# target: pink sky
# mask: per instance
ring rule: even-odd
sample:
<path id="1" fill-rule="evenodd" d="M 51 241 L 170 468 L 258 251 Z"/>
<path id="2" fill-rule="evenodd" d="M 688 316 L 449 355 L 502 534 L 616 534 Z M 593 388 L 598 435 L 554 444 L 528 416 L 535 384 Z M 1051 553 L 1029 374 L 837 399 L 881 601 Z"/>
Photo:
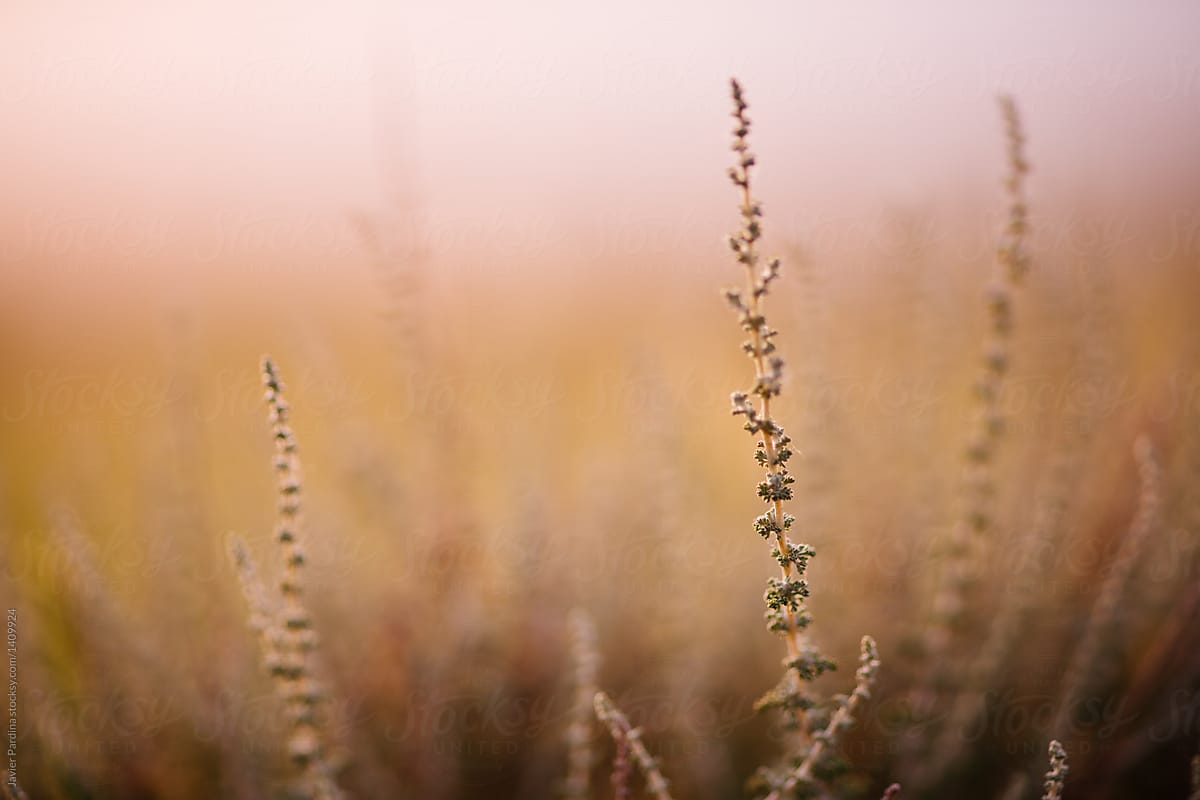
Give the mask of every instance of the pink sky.
<path id="1" fill-rule="evenodd" d="M 994 197 L 1002 152 L 993 97 L 1000 89 L 1017 94 L 1031 135 L 1036 191 L 1043 199 L 1080 193 L 1133 207 L 1173 191 L 1194 191 L 1200 171 L 1200 4 L 1195 2 L 811 3 L 441 3 L 424 5 L 324 3 L 95 3 L 81 11 L 78 4 L 18 0 L 0 12 L 0 109 L 5 125 L 0 153 L 0 275 L 4 286 L 130 287 L 152 275 L 175 285 L 250 269 L 273 273 L 309 269 L 334 273 L 365 261 L 345 221 L 352 212 L 385 213 L 392 198 L 406 219 L 419 219 L 440 274 L 503 273 L 534 267 L 583 272 L 631 258 L 721 259 L 715 244 L 732 219 L 732 200 L 723 176 L 728 128 L 725 80 L 736 73 L 749 91 L 771 230 L 780 239 L 815 239 L 840 220 L 873 219 L 890 207 L 909 205 L 952 210 L 966 198 L 987 203 Z"/>

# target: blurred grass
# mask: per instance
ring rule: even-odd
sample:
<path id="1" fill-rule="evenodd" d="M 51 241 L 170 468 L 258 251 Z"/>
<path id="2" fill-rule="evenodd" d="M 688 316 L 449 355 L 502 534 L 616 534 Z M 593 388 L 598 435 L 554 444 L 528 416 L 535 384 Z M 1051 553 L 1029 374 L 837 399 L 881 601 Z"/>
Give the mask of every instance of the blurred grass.
<path id="1" fill-rule="evenodd" d="M 21 613 L 21 776 L 34 797 L 264 797 L 278 790 L 280 724 L 223 548 L 228 532 L 239 532 L 263 565 L 273 566 L 270 444 L 255 363 L 268 350 L 283 369 L 305 469 L 311 598 L 334 702 L 335 739 L 348 757 L 344 784 L 360 797 L 553 797 L 565 773 L 563 734 L 570 702 L 565 636 L 567 610 L 580 605 L 597 618 L 602 684 L 646 734 L 682 797 L 738 797 L 742 778 L 773 757 L 775 729 L 749 712 L 752 701 L 775 681 L 780 653 L 762 627 L 760 594 L 772 564 L 751 528 L 756 472 L 726 399 L 746 378 L 736 332 L 716 292 L 723 274 L 706 264 L 696 269 L 539 282 L 530 277 L 436 286 L 414 296 L 418 348 L 407 347 L 381 312 L 388 304 L 367 276 L 354 272 L 330 291 L 281 279 L 269 290 L 164 304 L 152 296 L 13 305 L 0 372 L 0 513 L 4 552 L 0 591 Z M 1035 250 L 1035 272 L 1017 310 L 1016 368 L 1003 402 L 1011 413 L 1013 445 L 1002 461 L 996 567 L 980 596 L 985 621 L 1005 601 L 1005 577 L 1048 459 L 1083 397 L 1102 397 L 1084 472 L 1073 480 L 1070 517 L 1027 635 L 969 767 L 950 784 L 1000 789 L 1009 769 L 1040 771 L 1045 738 L 1036 721 L 1111 548 L 1130 518 L 1136 491 L 1127 446 L 1141 430 L 1155 438 L 1168 469 L 1168 517 L 1154 539 L 1116 656 L 1121 674 L 1096 698 L 1104 718 L 1067 743 L 1080 796 L 1136 797 L 1187 781 L 1156 766 L 1195 747 L 1196 666 L 1138 684 L 1139 656 L 1165 646 L 1160 622 L 1197 582 L 1193 497 L 1200 387 L 1195 340 L 1196 252 L 1154 264 L 1134 258 L 1146 242 L 1111 251 L 1060 245 Z M 902 646 L 923 620 L 953 497 L 981 316 L 985 251 L 972 260 L 901 239 L 875 255 L 877 267 L 804 258 L 786 265 L 774 316 L 793 376 L 778 411 L 797 439 L 801 538 L 813 543 L 813 636 L 845 666 L 853 663 L 859 635 L 870 631 L 882 644 L 883 686 L 845 750 L 880 789 L 898 771 L 896 739 L 906 679 Z M 1089 336 L 1109 355 L 1102 372 L 1078 373 L 1076 357 Z M 844 690 L 851 669 L 823 679 L 830 692 Z"/>

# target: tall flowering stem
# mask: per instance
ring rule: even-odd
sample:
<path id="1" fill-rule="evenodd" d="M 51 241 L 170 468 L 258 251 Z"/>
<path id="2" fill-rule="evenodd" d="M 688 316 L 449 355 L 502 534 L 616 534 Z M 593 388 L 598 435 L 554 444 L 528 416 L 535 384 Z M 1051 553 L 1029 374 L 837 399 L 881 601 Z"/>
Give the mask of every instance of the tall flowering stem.
<path id="1" fill-rule="evenodd" d="M 992 280 L 987 291 L 988 327 L 973 388 L 976 405 L 964 454 L 964 477 L 961 489 L 961 507 L 949 537 L 947 557 L 933 603 L 933 612 L 923 634 L 922 653 L 926 663 L 925 680 L 914 690 L 910 699 L 914 717 L 929 716 L 939 698 L 939 686 L 948 683 L 952 660 L 947 656 L 967 616 L 972 589 L 982 568 L 982 544 L 994 527 L 995 465 L 1008 425 L 1000 400 L 1011 365 L 1014 299 L 1031 265 L 1027 243 L 1029 228 L 1025 182 L 1030 168 L 1025 156 L 1026 140 L 1015 100 L 1005 95 L 998 100 L 1006 139 L 1007 173 L 1004 184 L 1008 198 L 1008 217 L 999 239 Z"/>
<path id="2" fill-rule="evenodd" d="M 1139 479 L 1139 490 L 1135 514 L 1127 532 L 1121 542 L 1095 597 L 1082 634 L 1063 673 L 1058 709 L 1051 730 L 1051 734 L 1065 737 L 1070 733 L 1081 702 L 1095 671 L 1105 661 L 1104 646 L 1106 637 L 1118 621 L 1137 566 L 1159 522 L 1162 500 L 1162 472 L 1151 439 L 1143 434 L 1135 440 L 1133 451 Z"/>
<path id="3" fill-rule="evenodd" d="M 589 615 L 580 609 L 575 609 L 570 615 L 570 623 L 574 669 L 575 693 L 574 704 L 571 710 L 571 720 L 567 729 L 568 761 L 569 768 L 564 793 L 565 800 L 588 800 L 590 796 L 590 779 L 595 758 L 593 739 L 594 699 L 597 692 L 597 672 L 599 664 L 595 627 Z M 624 752 L 618 747 L 618 755 Z"/>
<path id="4" fill-rule="evenodd" d="M 661 773 L 657 759 L 651 756 L 641 739 L 641 729 L 633 727 L 625 716 L 604 692 L 597 692 L 594 698 L 594 708 L 597 717 L 609 730 L 618 747 L 618 753 L 613 783 L 618 795 L 627 790 L 628 780 L 628 760 L 631 756 L 644 777 L 649 794 L 656 800 L 672 800 L 667 781 Z"/>
<path id="5" fill-rule="evenodd" d="M 289 407 L 282 395 L 282 385 L 275 363 L 267 356 L 262 363 L 262 376 L 275 450 L 273 464 L 277 476 L 278 514 L 275 536 L 283 558 L 283 567 L 278 586 L 280 599 L 275 625 L 257 627 L 265 633 L 267 666 L 283 701 L 289 730 L 287 752 L 300 775 L 299 788 L 305 797 L 315 800 L 334 800 L 343 797 L 333 777 L 318 717 L 318 707 L 325 698 L 324 691 L 314 674 L 314 652 L 318 643 L 311 618 L 303 601 L 305 554 L 299 539 L 302 479 L 296 441 L 290 424 Z M 254 615 L 260 618 L 266 610 L 251 570 L 243 554 L 239 569 Z"/>
<path id="6" fill-rule="evenodd" d="M 1069 770 L 1067 763 L 1067 754 L 1061 743 L 1057 740 L 1052 740 L 1048 748 L 1050 769 L 1045 775 L 1043 800 L 1060 800 Z"/>
<path id="7" fill-rule="evenodd" d="M 747 144 L 751 121 L 741 85 L 731 80 L 734 125 L 732 149 L 737 163 L 727 172 L 740 197 L 741 229 L 727 240 L 737 262 L 745 269 L 745 289 L 727 289 L 724 294 L 748 337 L 742 347 L 754 366 L 755 380 L 750 390 L 731 394 L 733 414 L 746 417 L 745 429 L 758 440 L 754 457 L 766 473 L 757 488 L 758 496 L 767 504 L 767 510 L 754 521 L 754 530 L 773 545 L 771 554 L 781 568 L 780 578 L 770 578 L 765 596 L 767 627 L 782 636 L 786 644 L 785 677 L 778 687 L 759 701 L 758 708 L 778 707 L 806 743 L 807 735 L 806 715 L 815 703 L 801 690 L 802 685 L 834 666 L 801 635 L 811 621 L 805 602 L 810 592 L 803 575 L 814 552 L 808 545 L 791 542 L 788 535 L 795 518 L 784 511 L 784 503 L 792 499 L 794 479 L 786 466 L 793 454 L 791 440 L 772 415 L 771 401 L 781 393 L 784 362 L 776 353 L 775 332 L 767 323 L 764 301 L 780 272 L 779 259 L 762 260 L 758 251 L 763 210 L 751 193 L 751 169 L 756 161 Z"/>
<path id="8" fill-rule="evenodd" d="M 880 666 L 876 644 L 870 636 L 864 636 L 861 643 L 860 665 L 856 675 L 856 686 L 850 695 L 837 698 L 835 710 L 826 726 L 815 735 L 813 743 L 800 763 L 783 782 L 766 796 L 766 800 L 779 800 L 790 795 L 798 786 L 813 779 L 815 769 L 823 755 L 836 746 L 843 732 L 853 724 L 855 712 L 860 704 L 869 698 Z"/>

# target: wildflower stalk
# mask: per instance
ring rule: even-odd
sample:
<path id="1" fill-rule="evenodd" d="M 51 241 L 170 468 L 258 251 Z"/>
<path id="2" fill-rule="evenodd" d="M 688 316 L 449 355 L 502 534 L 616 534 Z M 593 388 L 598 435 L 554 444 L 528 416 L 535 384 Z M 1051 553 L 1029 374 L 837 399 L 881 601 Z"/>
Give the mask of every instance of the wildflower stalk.
<path id="1" fill-rule="evenodd" d="M 574 662 L 575 698 L 566 735 L 568 747 L 568 773 L 564 795 L 569 800 L 587 800 L 590 796 L 590 779 L 595 760 L 593 748 L 593 712 L 594 698 L 597 692 L 597 671 L 599 660 L 596 644 L 596 632 L 590 617 L 579 608 L 572 612 L 569 621 L 572 639 L 572 657 Z"/>
<path id="2" fill-rule="evenodd" d="M 624 737 L 615 742 L 616 748 L 610 781 L 613 788 L 613 800 L 630 800 L 631 796 L 630 782 L 632 769 L 632 763 L 630 759 L 630 750 L 628 742 Z"/>
<path id="3" fill-rule="evenodd" d="M 742 347 L 754 366 L 755 380 L 749 392 L 734 392 L 731 397 L 733 414 L 746 417 L 745 429 L 758 439 L 755 458 L 765 470 L 764 480 L 758 484 L 758 496 L 768 504 L 768 510 L 754 521 L 755 532 L 774 544 L 772 556 L 780 564 L 781 578 L 770 578 L 765 596 L 769 629 L 783 636 L 786 645 L 785 676 L 780 685 L 756 704 L 759 709 L 774 707 L 783 710 L 800 736 L 802 749 L 808 745 L 806 717 L 814 702 L 801 691 L 801 685 L 835 666 L 801 636 L 811 620 L 804 603 L 810 591 L 803 577 L 813 550 L 806 544 L 793 543 L 787 534 L 795 519 L 784 511 L 784 502 L 793 498 L 793 479 L 786 466 L 793 453 L 790 438 L 772 416 L 771 401 L 781 393 L 784 361 L 775 354 L 774 331 L 766 322 L 764 302 L 771 285 L 780 275 L 780 259 L 761 260 L 757 245 L 762 233 L 760 204 L 752 197 L 750 168 L 756 163 L 748 144 L 750 121 L 741 85 L 731 79 L 734 125 L 732 147 L 737 163 L 727 171 L 740 196 L 741 229 L 727 240 L 737 262 L 745 268 L 745 290 L 727 289 L 724 295 L 749 337 Z"/>
<path id="4" fill-rule="evenodd" d="M 594 707 L 596 715 L 608 728 L 618 747 L 618 753 L 621 758 L 621 747 L 626 748 L 645 778 L 647 788 L 656 800 L 672 800 L 667 781 L 660 771 L 657 760 L 650 755 L 641 739 L 641 730 L 631 726 L 628 720 L 604 692 L 596 692 L 594 699 Z"/>
<path id="5" fill-rule="evenodd" d="M 869 698 L 880 664 L 875 641 L 869 636 L 864 636 L 861 643 L 860 665 L 856 675 L 856 685 L 851 695 L 837 698 L 837 707 L 826 726 L 814 735 L 812 744 L 799 766 L 776 788 L 766 796 L 766 800 L 778 800 L 785 797 L 797 787 L 813 778 L 813 771 L 826 751 L 835 748 L 843 732 L 853 724 L 855 711 L 862 702 Z M 896 784 L 894 793 L 890 787 L 888 796 L 892 796 L 900 790 Z"/>
<path id="6" fill-rule="evenodd" d="M 835 698 L 833 712 L 825 728 L 813 731 L 808 713 L 816 704 L 802 687 L 835 666 L 803 635 L 811 621 L 806 602 L 810 592 L 804 577 L 813 548 L 792 541 L 788 533 L 796 518 L 784 511 L 784 503 L 793 498 L 793 479 L 786 466 L 793 454 L 790 438 L 772 415 L 771 402 L 781 394 L 784 362 L 776 353 L 775 332 L 767 323 L 764 306 L 772 284 L 780 275 L 780 259 L 761 260 L 757 244 L 762 235 L 762 208 L 752 195 L 750 169 L 756 163 L 748 143 L 750 121 L 742 88 L 736 80 L 731 80 L 734 125 L 732 149 L 737 160 L 727 174 L 739 193 L 741 229 L 727 240 L 737 262 L 745 269 L 745 290 L 727 289 L 724 294 L 748 337 L 742 347 L 754 366 L 755 380 L 750 390 L 731 394 L 732 414 L 745 417 L 745 430 L 758 439 L 754 457 L 765 473 L 756 494 L 767 504 L 767 511 L 754 520 L 754 531 L 774 545 L 771 554 L 781 568 L 780 578 L 770 578 L 764 597 L 768 628 L 784 638 L 786 649 L 785 672 L 780 684 L 755 704 L 756 710 L 775 708 L 783 713 L 785 726 L 796 731 L 794 751 L 789 753 L 790 771 L 763 768 L 759 774 L 770 800 L 778 800 L 801 784 L 814 782 L 813 772 L 837 745 L 841 732 L 852 723 L 854 710 L 867 697 L 879 665 L 875 643 L 870 637 L 864 637 L 857 685 L 850 696 Z"/>
<path id="7" fill-rule="evenodd" d="M 1045 775 L 1043 800 L 1060 800 L 1069 768 L 1067 764 L 1067 753 L 1058 740 L 1052 740 L 1048 746 L 1050 769 Z"/>
<path id="8" fill-rule="evenodd" d="M 970 738 L 966 733 L 985 712 L 987 691 L 996 685 L 1014 652 L 1031 614 L 1038 587 L 1051 567 L 1045 549 L 1055 541 L 1068 510 L 1067 498 L 1076 475 L 1083 447 L 1079 437 L 1072 437 L 1058 445 L 1037 499 L 1031 529 L 1013 572 L 1007 600 L 991 620 L 987 637 L 972 657 L 962 676 L 963 683 L 950 703 L 946 721 L 927 757 L 921 760 L 916 769 L 913 784 L 920 788 L 941 776 L 962 756 Z"/>
<path id="9" fill-rule="evenodd" d="M 235 537 L 229 537 L 229 554 L 238 576 L 239 584 L 250 611 L 249 623 L 251 628 L 262 637 L 266 637 L 273 643 L 277 637 L 273 625 L 278 613 L 262 582 L 252 558 L 241 540 Z"/>
<path id="10" fill-rule="evenodd" d="M 1081 694 L 1087 690 L 1087 683 L 1101 656 L 1104 637 L 1117 617 L 1131 577 L 1148 540 L 1156 525 L 1159 515 L 1161 488 L 1161 472 L 1151 441 L 1144 434 L 1134 442 L 1134 456 L 1137 466 L 1140 486 L 1136 512 L 1095 598 L 1082 636 L 1064 673 L 1058 709 L 1052 728 L 1053 735 L 1065 736 Z"/>
<path id="11" fill-rule="evenodd" d="M 305 554 L 299 540 L 302 479 L 295 438 L 289 423 L 289 408 L 282 396 L 282 385 L 274 362 L 268 357 L 262 361 L 262 375 L 275 449 L 273 463 L 277 477 L 278 513 L 275 535 L 283 560 L 277 598 L 269 596 L 245 548 L 236 540 L 231 541 L 231 553 L 251 614 L 251 626 L 259 633 L 265 664 L 283 703 L 288 726 L 287 753 L 298 773 L 297 790 L 308 800 L 339 800 L 343 796 L 334 778 L 319 722 L 319 708 L 326 694 L 314 674 L 314 653 L 318 640 L 303 599 Z"/>
<path id="12" fill-rule="evenodd" d="M 1017 108 L 1011 96 L 1001 96 L 999 102 L 1005 132 L 1008 168 L 1005 186 L 1009 199 L 1008 218 L 1000 239 L 992 281 L 987 292 L 989 325 L 973 390 L 978 404 L 964 453 L 965 461 L 961 511 L 950 532 L 946 562 L 934 599 L 932 616 L 924 631 L 922 655 L 927 665 L 925 682 L 915 689 L 910 699 L 915 717 L 926 716 L 932 709 L 951 663 L 946 654 L 968 611 L 968 602 L 980 565 L 981 538 L 987 535 L 994 525 L 995 463 L 1007 424 L 1000 401 L 1011 360 L 1014 296 L 1031 264 L 1026 249 L 1029 216 L 1024 184 L 1030 167 L 1025 157 L 1025 138 Z"/>

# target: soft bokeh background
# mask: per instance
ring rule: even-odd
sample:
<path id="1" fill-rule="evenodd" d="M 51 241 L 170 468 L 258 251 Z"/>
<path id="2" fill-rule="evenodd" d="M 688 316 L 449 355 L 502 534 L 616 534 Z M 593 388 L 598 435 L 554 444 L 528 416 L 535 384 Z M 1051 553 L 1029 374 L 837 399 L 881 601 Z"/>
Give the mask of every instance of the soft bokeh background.
<path id="1" fill-rule="evenodd" d="M 778 753 L 777 732 L 748 709 L 778 674 L 779 643 L 760 624 L 762 581 L 773 565 L 748 523 L 757 511 L 750 443 L 728 416 L 727 393 L 749 381 L 735 325 L 716 290 L 739 277 L 720 239 L 738 223 L 728 180 L 728 76 L 738 75 L 749 93 L 769 249 L 786 257 L 771 313 L 791 372 L 779 415 L 799 443 L 800 521 L 819 554 L 812 567 L 814 637 L 845 666 L 820 687 L 844 692 L 862 632 L 881 640 L 885 680 L 846 752 L 869 791 L 918 772 L 902 745 L 902 705 L 914 671 L 903 646 L 925 620 L 955 496 L 996 235 L 1005 213 L 998 91 L 1017 97 L 1030 139 L 1034 269 L 1017 305 L 1016 365 L 1001 405 L 1010 416 L 989 574 L 961 649 L 970 652 L 1004 604 L 1036 513 L 1056 501 L 1071 508 L 1049 544 L 1032 622 L 979 728 L 961 733 L 972 759 L 925 793 L 1005 789 L 1014 773 L 1033 776 L 1021 796 L 1036 796 L 1056 682 L 1138 498 L 1130 444 L 1147 433 L 1165 470 L 1163 513 L 1140 564 L 1089 711 L 1069 740 L 1076 796 L 1179 796 L 1200 737 L 1195 630 L 1199 383 L 1195 326 L 1200 305 L 1200 7 L 1193 3 L 642 4 L 609 4 L 94 3 L 9 3 L 0 13 L 0 523 L 0 593 L 21 614 L 21 777 L 33 797 L 267 797 L 284 781 L 278 715 L 224 548 L 236 531 L 273 575 L 271 453 L 256 364 L 265 351 L 280 361 L 304 457 L 311 589 L 350 790 L 360 797 L 554 797 L 566 768 L 562 733 L 570 703 L 566 611 L 587 607 L 600 629 L 601 681 L 645 730 L 682 797 L 737 797 L 744 778 Z M 1051 465 L 1073 467 L 1060 488 Z"/>

